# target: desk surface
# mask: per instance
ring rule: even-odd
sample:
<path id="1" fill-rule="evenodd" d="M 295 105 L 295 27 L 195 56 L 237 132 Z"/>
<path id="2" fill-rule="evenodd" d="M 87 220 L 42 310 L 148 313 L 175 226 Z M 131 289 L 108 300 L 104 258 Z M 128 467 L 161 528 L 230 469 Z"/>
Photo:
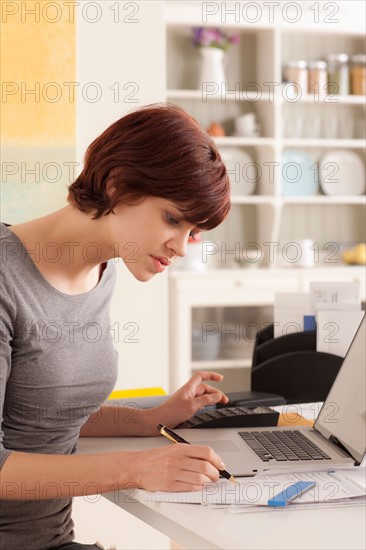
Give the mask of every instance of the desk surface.
<path id="1" fill-rule="evenodd" d="M 103 495 L 108 499 L 130 513 L 188 548 L 197 549 L 239 549 L 262 550 L 267 547 L 274 550 L 293 549 L 327 549 L 331 550 L 342 549 L 364 549 L 366 542 L 366 522 L 365 507 L 322 508 L 305 510 L 278 510 L 233 514 L 226 509 L 211 509 L 202 505 L 164 503 L 140 501 L 134 489 Z M 163 438 L 79 438 L 79 453 L 91 453 L 126 450 L 143 450 L 159 446 L 165 446 L 171 444 Z"/>

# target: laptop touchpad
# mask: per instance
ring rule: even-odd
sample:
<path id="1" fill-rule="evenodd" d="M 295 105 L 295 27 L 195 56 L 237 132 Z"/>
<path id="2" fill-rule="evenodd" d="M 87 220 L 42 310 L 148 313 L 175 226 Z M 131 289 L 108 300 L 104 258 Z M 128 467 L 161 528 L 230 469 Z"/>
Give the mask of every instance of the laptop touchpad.
<path id="1" fill-rule="evenodd" d="M 239 450 L 232 441 L 228 440 L 225 440 L 221 441 L 195 441 L 194 444 L 197 445 L 202 445 L 212 447 L 215 451 L 220 452 L 238 452 Z"/>

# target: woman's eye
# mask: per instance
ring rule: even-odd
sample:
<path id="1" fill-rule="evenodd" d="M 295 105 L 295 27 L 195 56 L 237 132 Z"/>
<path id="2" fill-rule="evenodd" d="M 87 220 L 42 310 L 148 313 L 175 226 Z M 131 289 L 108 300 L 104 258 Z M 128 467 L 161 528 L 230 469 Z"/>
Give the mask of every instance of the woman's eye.
<path id="1" fill-rule="evenodd" d="M 177 225 L 179 223 L 177 219 L 172 216 L 171 214 L 167 214 L 167 218 L 169 223 L 173 225 Z"/>

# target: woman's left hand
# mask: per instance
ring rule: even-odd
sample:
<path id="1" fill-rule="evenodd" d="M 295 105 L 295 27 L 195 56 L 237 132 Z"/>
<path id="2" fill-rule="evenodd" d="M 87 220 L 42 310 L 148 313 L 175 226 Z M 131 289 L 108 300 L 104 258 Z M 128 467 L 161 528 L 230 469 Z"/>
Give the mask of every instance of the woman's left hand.
<path id="1" fill-rule="evenodd" d="M 223 380 L 223 375 L 214 372 L 200 371 L 192 375 L 191 379 L 178 390 L 163 404 L 153 409 L 158 414 L 159 418 L 158 424 L 164 424 L 172 428 L 191 417 L 198 410 L 208 405 L 219 403 L 226 404 L 229 400 L 227 396 L 218 389 L 206 383 L 209 380 L 219 382 Z"/>

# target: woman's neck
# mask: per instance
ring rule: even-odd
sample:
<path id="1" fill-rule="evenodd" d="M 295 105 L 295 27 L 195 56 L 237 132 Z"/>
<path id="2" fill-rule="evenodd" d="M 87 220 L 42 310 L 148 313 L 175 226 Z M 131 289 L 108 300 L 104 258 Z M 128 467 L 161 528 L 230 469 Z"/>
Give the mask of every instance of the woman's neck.
<path id="1" fill-rule="evenodd" d="M 100 279 L 104 263 L 113 257 L 113 250 L 109 245 L 108 236 L 103 219 L 93 220 L 90 215 L 81 212 L 73 206 L 69 205 L 61 209 L 43 217 L 20 224 L 13 225 L 9 228 L 21 241 L 38 269 L 50 284 L 63 292 L 74 294 L 85 292 L 94 288 Z"/>

